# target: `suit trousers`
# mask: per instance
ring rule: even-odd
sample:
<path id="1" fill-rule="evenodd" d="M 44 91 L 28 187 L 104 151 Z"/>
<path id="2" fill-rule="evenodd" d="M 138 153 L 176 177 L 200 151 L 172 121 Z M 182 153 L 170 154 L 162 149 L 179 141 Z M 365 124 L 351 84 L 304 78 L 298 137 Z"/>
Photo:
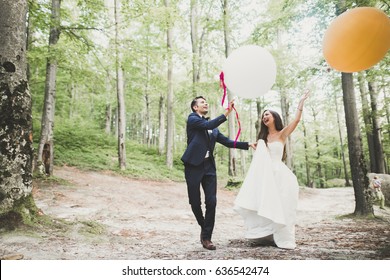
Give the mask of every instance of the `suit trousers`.
<path id="1" fill-rule="evenodd" d="M 217 191 L 217 179 L 215 166 L 210 158 L 206 158 L 203 163 L 198 166 L 194 166 L 186 164 L 185 167 L 185 176 L 187 184 L 188 196 L 190 205 L 196 219 L 201 228 L 201 238 L 207 240 L 211 240 L 213 229 L 214 229 L 217 199 L 216 195 Z M 203 215 L 201 204 L 201 198 L 200 185 L 203 188 L 205 200 L 205 215 Z"/>

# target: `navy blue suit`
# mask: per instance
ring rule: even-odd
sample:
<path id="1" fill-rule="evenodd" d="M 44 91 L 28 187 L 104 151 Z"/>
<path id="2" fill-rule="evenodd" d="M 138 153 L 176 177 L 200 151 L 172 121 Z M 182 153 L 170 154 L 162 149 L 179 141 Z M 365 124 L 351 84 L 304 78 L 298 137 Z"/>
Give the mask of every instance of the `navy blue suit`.
<path id="1" fill-rule="evenodd" d="M 194 112 L 189 115 L 187 122 L 187 147 L 181 159 L 184 163 L 185 167 L 185 177 L 187 184 L 188 195 L 190 205 L 199 225 L 201 226 L 201 239 L 211 240 L 215 219 L 217 181 L 215 160 L 213 154 L 216 142 L 217 142 L 229 148 L 234 148 L 234 141 L 228 138 L 218 131 L 218 126 L 228 120 L 223 114 L 214 119 L 209 121 Z M 201 201 L 200 186 L 201 184 L 204 191 L 205 197 L 206 212 L 204 217 L 201 206 Z M 248 142 L 236 142 L 236 148 L 248 150 L 249 146 Z M 205 159 L 207 151 L 209 151 L 209 157 Z"/>

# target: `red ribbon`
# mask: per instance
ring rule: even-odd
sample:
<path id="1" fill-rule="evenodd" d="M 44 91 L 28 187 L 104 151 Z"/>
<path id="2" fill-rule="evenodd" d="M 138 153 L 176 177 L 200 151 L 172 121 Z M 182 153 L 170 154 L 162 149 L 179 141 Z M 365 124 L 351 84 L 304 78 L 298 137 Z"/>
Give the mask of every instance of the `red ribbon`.
<path id="1" fill-rule="evenodd" d="M 220 74 L 220 87 L 223 88 L 224 94 L 222 98 L 221 106 L 222 104 L 222 107 L 224 103 L 226 98 L 227 93 L 227 89 L 224 81 L 224 73 L 223 70 Z"/>
<path id="2" fill-rule="evenodd" d="M 222 104 L 222 107 L 224 103 L 226 98 L 227 93 L 227 89 L 226 85 L 224 81 L 224 75 L 223 70 L 220 74 L 220 87 L 223 88 L 224 94 L 222 98 L 221 106 Z M 238 130 L 235 139 L 234 144 L 234 148 L 236 148 L 236 144 L 241 133 L 241 124 L 239 119 L 239 115 L 233 103 L 233 105 L 232 107 L 235 112 L 236 118 L 238 125 Z M 229 109 L 228 107 L 227 109 Z"/>

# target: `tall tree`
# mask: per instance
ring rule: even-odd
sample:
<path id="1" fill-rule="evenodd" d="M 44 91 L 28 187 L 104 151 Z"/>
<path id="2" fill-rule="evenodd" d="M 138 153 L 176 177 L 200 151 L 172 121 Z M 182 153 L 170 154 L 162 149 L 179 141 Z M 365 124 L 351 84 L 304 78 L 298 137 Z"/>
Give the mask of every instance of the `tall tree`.
<path id="1" fill-rule="evenodd" d="M 124 86 L 124 82 L 122 60 L 122 56 L 120 48 L 119 27 L 121 23 L 120 18 L 120 9 L 121 5 L 120 0 L 114 0 L 115 24 L 115 43 L 116 65 L 115 63 L 116 71 L 116 75 L 118 114 L 117 123 L 118 121 L 118 155 L 119 167 L 122 171 L 126 169 L 126 115 L 125 105 Z"/>
<path id="2" fill-rule="evenodd" d="M 321 156 L 321 152 L 320 148 L 321 144 L 319 138 L 319 134 L 320 134 L 318 125 L 316 125 L 315 134 L 316 151 L 317 155 L 317 166 L 316 166 L 318 178 L 319 178 L 319 184 L 322 189 L 324 186 L 324 177 L 322 169 Z M 315 123 L 317 120 L 317 114 L 318 116 L 317 108 L 313 108 L 312 106 L 312 113 Z"/>
<path id="3" fill-rule="evenodd" d="M 191 33 L 192 55 L 192 68 L 193 84 L 192 88 L 193 94 L 195 97 L 197 94 L 197 88 L 196 86 L 199 81 L 198 55 L 199 51 L 198 29 L 198 9 L 198 0 L 190 0 L 190 17 Z"/>
<path id="4" fill-rule="evenodd" d="M 32 139 L 32 106 L 31 97 L 27 80 L 26 47 L 26 23 L 27 1 L 23 0 L 0 0 L 0 227 L 6 226 L 10 222 L 18 222 L 31 217 L 36 208 L 34 203 L 26 203 L 33 201 L 31 193 L 32 189 L 32 160 L 33 156 Z"/>
<path id="5" fill-rule="evenodd" d="M 349 178 L 346 161 L 345 158 L 344 146 L 341 128 L 341 123 L 339 113 L 339 107 L 336 94 L 334 94 L 335 106 L 336 110 L 335 112 L 337 120 L 338 130 L 339 134 L 340 146 L 341 155 L 343 164 L 344 176 L 345 180 L 345 184 L 346 186 L 350 186 Z"/>
<path id="6" fill-rule="evenodd" d="M 355 198 L 355 208 L 354 215 L 368 215 L 373 213 L 373 208 L 369 193 L 368 191 L 369 187 L 366 164 L 365 164 L 359 123 L 358 119 L 352 73 L 342 73 L 342 85 L 345 115 L 346 121 L 348 141 L 349 155 L 352 179 L 353 183 Z"/>
<path id="7" fill-rule="evenodd" d="M 375 81 L 368 81 L 368 87 L 370 96 L 371 104 L 371 109 L 372 129 L 373 141 L 375 157 L 375 169 L 371 172 L 380 173 L 385 173 L 385 168 L 383 151 L 381 135 L 380 131 L 381 129 L 379 122 L 378 116 L 379 114 L 377 101 L 378 97 L 377 85 Z M 372 76 L 371 79 L 375 79 Z"/>
<path id="8" fill-rule="evenodd" d="M 56 90 L 56 83 L 58 63 L 56 57 L 55 48 L 60 36 L 60 18 L 61 0 L 51 0 L 51 17 L 49 41 L 49 52 L 46 65 L 45 95 L 41 123 L 41 133 L 38 147 L 37 164 L 38 170 L 41 174 L 45 174 L 50 176 L 53 175 L 54 155 L 54 120 L 55 112 Z"/>
<path id="9" fill-rule="evenodd" d="M 223 27 L 225 47 L 225 57 L 229 56 L 231 51 L 230 42 L 230 30 L 229 23 L 230 19 L 229 8 L 229 1 L 227 0 L 223 0 L 222 2 L 223 20 Z M 234 149 L 229 149 L 229 164 L 228 168 L 230 177 L 231 176 L 236 176 L 237 174 L 236 163 L 236 150 Z M 234 118 L 230 117 L 228 119 L 228 132 L 229 138 L 233 138 L 235 127 L 234 122 Z M 228 89 L 228 100 L 232 100 L 233 98 L 232 94 Z"/>
<path id="10" fill-rule="evenodd" d="M 167 85 L 167 145 L 166 164 L 169 168 L 173 168 L 173 158 L 174 136 L 174 123 L 175 117 L 174 119 L 173 104 L 174 100 L 173 99 L 173 62 L 172 43 L 173 39 L 172 28 L 173 21 L 171 11 L 170 13 L 171 6 L 169 0 L 164 0 L 164 4 L 167 9 Z"/>
<path id="11" fill-rule="evenodd" d="M 106 84 L 106 96 L 107 94 L 106 100 L 105 119 L 105 132 L 106 134 L 110 134 L 111 133 L 112 119 L 112 109 L 111 102 L 110 102 L 108 94 L 109 94 L 111 88 L 110 83 L 110 77 L 107 73 Z"/>
<path id="12" fill-rule="evenodd" d="M 362 139 L 359 124 L 359 119 L 356 107 L 356 100 L 354 88 L 353 75 L 352 73 L 341 73 L 341 77 L 343 96 L 344 107 L 347 131 L 350 166 L 355 198 L 355 208 L 354 215 L 366 216 L 372 214 L 373 214 L 373 207 L 369 190 L 369 183 L 367 175 L 367 169 L 364 157 Z M 348 3 L 344 0 L 338 0 L 336 7 L 336 16 L 337 16 L 343 13 L 351 3 Z"/>
<path id="13" fill-rule="evenodd" d="M 302 125 L 304 140 L 304 148 L 305 162 L 306 180 L 306 186 L 313 187 L 312 180 L 310 174 L 310 170 L 308 146 L 308 136 L 306 127 L 305 122 L 306 121 L 302 120 Z"/>
<path id="14" fill-rule="evenodd" d="M 158 115 L 159 124 L 159 128 L 158 133 L 159 133 L 158 138 L 158 151 L 160 155 L 163 155 L 165 152 L 165 148 L 166 140 L 165 135 L 166 137 L 165 130 L 165 99 L 164 94 L 160 93 Z"/>
<path id="15" fill-rule="evenodd" d="M 368 148 L 369 156 L 370 167 L 369 171 L 374 172 L 375 168 L 375 155 L 373 138 L 372 129 L 372 120 L 370 116 L 369 102 L 367 98 L 368 96 L 368 91 L 365 85 L 365 81 L 364 72 L 359 72 L 357 77 L 358 81 L 361 99 L 362 108 L 362 112 L 364 125 L 364 131 L 366 132 L 366 136 Z"/>

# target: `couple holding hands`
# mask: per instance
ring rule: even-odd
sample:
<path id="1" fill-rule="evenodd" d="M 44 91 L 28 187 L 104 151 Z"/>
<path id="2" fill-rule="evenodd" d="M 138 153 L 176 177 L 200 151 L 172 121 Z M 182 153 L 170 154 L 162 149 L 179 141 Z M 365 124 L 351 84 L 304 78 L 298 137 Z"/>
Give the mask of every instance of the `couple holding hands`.
<path id="1" fill-rule="evenodd" d="M 246 229 L 245 238 L 259 240 L 272 238 L 278 248 L 291 249 L 296 248 L 295 237 L 295 226 L 299 187 L 296 177 L 283 162 L 284 148 L 287 138 L 296 128 L 301 118 L 304 103 L 310 92 L 306 92 L 300 100 L 295 117 L 288 125 L 283 126 L 281 118 L 277 112 L 270 110 L 265 110 L 261 117 L 261 126 L 256 143 L 235 142 L 223 135 L 217 128 L 226 121 L 234 106 L 234 100 L 230 102 L 228 108 L 225 113 L 211 120 L 206 119 L 209 107 L 206 99 L 202 96 L 196 97 L 191 103 L 192 112 L 188 117 L 186 129 L 187 133 L 187 147 L 181 159 L 184 163 L 189 202 L 193 213 L 201 229 L 200 242 L 205 249 L 212 250 L 217 249 L 211 240 L 214 227 L 217 201 L 217 183 L 216 166 L 213 153 L 216 142 L 228 147 L 248 150 L 250 146 L 255 150 L 253 158 L 246 176 L 234 203 L 234 210 L 243 217 Z M 204 193 L 205 213 L 203 213 L 201 202 L 201 185 Z"/>

